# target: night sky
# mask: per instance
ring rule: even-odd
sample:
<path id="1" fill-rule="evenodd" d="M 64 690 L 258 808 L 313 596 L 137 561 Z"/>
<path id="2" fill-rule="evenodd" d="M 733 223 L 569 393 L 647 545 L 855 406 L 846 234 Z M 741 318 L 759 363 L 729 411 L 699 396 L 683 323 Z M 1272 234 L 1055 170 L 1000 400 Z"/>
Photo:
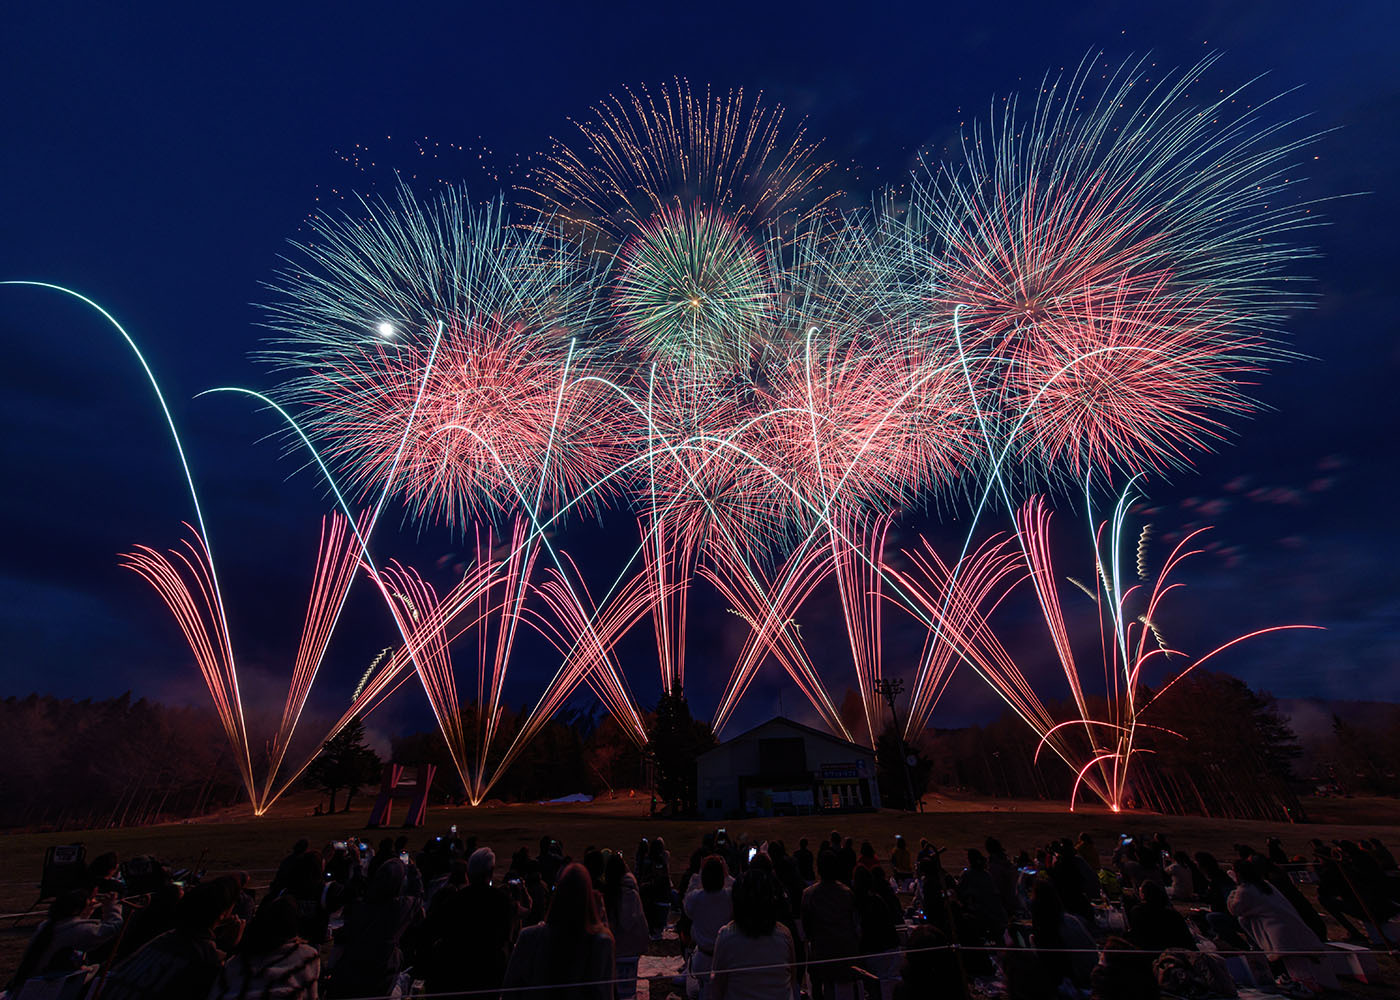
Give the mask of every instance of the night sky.
<path id="1" fill-rule="evenodd" d="M 11 4 L 0 26 L 0 276 L 65 283 L 102 303 L 134 333 L 161 380 L 186 433 L 229 600 L 234 639 L 255 706 L 286 681 L 325 501 L 319 483 L 283 455 L 271 418 L 232 398 L 192 399 L 210 385 L 270 386 L 272 375 L 248 358 L 262 336 L 254 303 L 313 210 L 342 206 L 348 194 L 387 189 L 397 168 L 421 194 L 443 179 L 466 181 L 477 199 L 518 178 L 517 162 L 572 134 L 568 119 L 621 87 L 685 77 L 697 88 L 761 90 L 825 141 L 854 200 L 907 173 L 919 149 L 942 150 L 994 99 L 1101 48 L 1109 62 L 1150 51 L 1161 67 L 1188 66 L 1211 51 L 1226 51 L 1209 80 L 1225 88 L 1268 73 L 1255 95 L 1291 90 L 1276 114 L 1312 116 L 1295 131 L 1334 130 L 1306 155 L 1307 194 L 1326 199 L 1330 226 L 1312 234 L 1321 256 L 1299 268 L 1316 279 L 1317 307 L 1290 320 L 1295 350 L 1312 358 L 1269 373 L 1256 393 L 1268 410 L 1236 425 L 1237 439 L 1187 474 L 1148 483 L 1152 521 L 1161 534 L 1214 523 L 1216 545 L 1182 577 L 1190 585 L 1171 617 L 1176 642 L 1195 650 L 1268 623 L 1310 622 L 1328 630 L 1260 641 L 1219 664 L 1278 695 L 1400 700 L 1400 609 L 1395 397 L 1400 378 L 1396 265 L 1400 5 L 1237 0 L 1229 3 L 932 5 L 713 4 L 513 5 L 241 5 L 225 16 L 187 5 Z M 127 689 L 161 699 L 199 700 L 202 688 L 179 634 L 150 591 L 115 558 L 137 541 L 168 547 L 192 514 L 168 437 L 138 366 L 113 331 L 80 305 L 48 291 L 0 288 L 5 545 L 0 546 L 0 694 L 112 695 Z M 313 701 L 319 711 L 338 710 L 370 656 L 394 639 L 388 616 L 362 585 Z M 737 645 L 733 618 L 701 597 L 702 633 L 690 670 L 692 699 L 708 712 Z M 446 530 L 405 525 L 378 549 L 448 573 L 464 546 Z M 636 543 L 630 518 L 570 528 L 562 546 L 605 567 L 621 537 Z M 934 723 L 951 726 L 994 714 L 996 699 L 971 675 L 956 679 Z M 754 722 L 801 699 L 771 668 L 734 722 Z M 373 723 L 379 735 L 429 723 L 422 691 L 406 687 Z M 643 705 L 656 698 L 654 652 L 643 629 L 623 664 Z M 552 665 L 527 645 L 506 690 L 513 704 L 532 694 Z M 1021 645 L 1048 698 L 1062 695 L 1045 644 L 1028 633 Z M 886 652 L 893 669 L 918 653 L 915 634 L 893 625 Z M 953 547 L 959 522 L 918 522 Z M 840 665 L 825 671 L 838 699 L 846 683 Z"/>

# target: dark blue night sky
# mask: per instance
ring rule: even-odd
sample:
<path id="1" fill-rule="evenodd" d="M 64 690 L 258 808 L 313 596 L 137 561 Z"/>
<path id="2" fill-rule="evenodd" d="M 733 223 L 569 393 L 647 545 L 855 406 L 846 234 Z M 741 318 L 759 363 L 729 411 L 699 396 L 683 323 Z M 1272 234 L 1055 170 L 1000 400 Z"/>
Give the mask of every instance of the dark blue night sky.
<path id="1" fill-rule="evenodd" d="M 833 160 L 860 165 L 844 182 L 857 198 L 907 172 L 920 148 L 940 150 L 999 93 L 1035 89 L 1042 75 L 1101 48 L 1110 62 L 1148 51 L 1164 66 L 1184 66 L 1223 48 L 1210 80 L 1232 87 L 1266 72 L 1259 94 L 1291 90 L 1277 113 L 1311 116 L 1303 130 L 1335 130 L 1309 152 L 1308 193 L 1332 201 L 1311 263 L 1318 306 L 1290 323 L 1302 361 L 1268 375 L 1257 393 L 1269 410 L 1237 426 L 1238 440 L 1175 481 L 1149 483 L 1154 523 L 1164 532 L 1212 522 L 1219 545 L 1194 563 L 1175 623 L 1197 649 L 1253 627 L 1290 621 L 1323 624 L 1328 631 L 1266 640 L 1220 664 L 1278 695 L 1400 700 L 1400 599 L 1396 385 L 1400 385 L 1396 237 L 1399 230 L 1400 10 L 1394 3 L 1241 2 L 935 5 L 711 4 L 241 5 L 227 15 L 190 5 L 12 4 L 0 18 L 0 276 L 66 283 L 106 305 L 144 346 L 188 434 L 252 694 L 292 655 L 324 501 L 317 482 L 284 457 L 270 418 L 231 398 L 192 399 L 213 384 L 268 386 L 271 375 L 248 358 L 262 336 L 254 303 L 311 211 L 390 183 L 396 167 L 422 192 L 446 176 L 485 199 L 517 160 L 545 148 L 598 99 L 625 86 L 687 77 L 693 85 L 760 90 L 825 139 Z M 201 687 L 178 634 L 145 586 L 117 566 L 116 554 L 136 542 L 171 545 L 191 511 L 165 431 L 138 367 L 112 331 L 77 304 L 38 290 L 0 289 L 5 544 L 0 547 L 0 639 L 6 666 L 0 694 L 109 695 L 128 689 L 157 698 L 198 699 Z M 364 591 L 335 646 L 318 705 L 334 710 L 374 651 L 392 641 L 390 621 Z M 692 695 L 708 711 L 717 690 L 698 689 L 695 672 L 730 669 L 730 618 L 716 605 L 692 671 Z M 460 539 L 405 524 L 402 539 L 382 546 L 425 566 L 453 563 Z M 956 679 L 935 724 L 986 718 L 995 699 L 971 676 Z M 621 518 L 569 532 L 564 546 L 606 561 L 619 530 L 634 544 L 632 522 Z M 744 723 L 799 704 L 797 692 L 770 678 L 755 687 Z M 406 688 L 377 723 L 381 732 L 427 723 L 422 693 Z M 527 647 L 506 696 L 517 703 L 536 690 L 548 667 Z M 628 670 L 643 704 L 656 697 L 651 658 Z M 917 642 L 890 638 L 891 666 L 917 654 Z M 959 525 L 928 525 L 954 543 Z"/>

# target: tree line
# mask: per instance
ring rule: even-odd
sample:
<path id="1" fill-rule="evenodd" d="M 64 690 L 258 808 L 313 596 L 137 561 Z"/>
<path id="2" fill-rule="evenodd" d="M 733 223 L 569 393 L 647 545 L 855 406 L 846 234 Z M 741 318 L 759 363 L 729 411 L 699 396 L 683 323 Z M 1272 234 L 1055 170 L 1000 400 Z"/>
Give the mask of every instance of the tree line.
<path id="1" fill-rule="evenodd" d="M 61 829 L 143 825 L 168 819 L 191 817 L 233 804 L 242 793 L 236 768 L 211 709 L 168 706 L 124 694 L 116 698 L 79 700 L 36 695 L 0 699 L 0 826 Z"/>
<path id="2" fill-rule="evenodd" d="M 128 695 L 99 700 L 33 695 L 0 699 L 0 827 L 75 828 L 140 825 L 196 816 L 246 800 L 230 753 L 210 709 L 164 705 Z M 1140 731 L 1131 792 L 1134 805 L 1166 812 L 1242 818 L 1304 819 L 1300 794 L 1320 785 L 1344 793 L 1400 795 L 1400 706 L 1370 725 L 1337 716 L 1327 745 L 1311 748 L 1317 773 L 1298 774 L 1299 742 L 1272 698 L 1231 676 L 1200 671 L 1187 676 L 1154 703 Z M 694 809 L 696 757 L 716 742 L 706 723 L 693 717 L 682 693 L 672 692 L 645 716 L 650 745 L 643 751 L 606 713 L 565 709 L 523 745 L 491 790 L 490 799 L 530 802 L 577 793 L 596 795 L 641 789 L 654 791 L 659 810 L 678 815 Z M 987 725 L 928 730 L 906 745 L 890 725 L 878 736 L 877 763 L 883 801 L 901 806 L 909 790 L 948 789 L 981 796 L 1067 800 L 1074 780 L 1072 770 L 1043 751 L 1036 763 L 1037 739 L 1010 711 Z M 303 778 L 303 786 L 321 790 L 325 809 L 347 809 L 356 795 L 376 793 L 383 762 L 368 744 L 358 721 L 326 746 Z M 390 758 L 403 765 L 437 764 L 434 801 L 463 801 L 466 794 L 441 735 L 434 729 L 400 735 L 391 741 Z M 528 712 L 506 708 L 500 717 L 498 747 L 508 747 Z M 840 706 L 850 726 L 864 725 L 859 696 L 848 691 Z M 474 706 L 463 708 L 465 732 L 475 732 Z M 1068 705 L 1050 705 L 1056 718 L 1073 717 Z M 487 760 L 489 773 L 501 764 L 498 755 Z"/>
<path id="3" fill-rule="evenodd" d="M 1302 751 L 1296 736 L 1270 694 L 1254 691 L 1234 676 L 1197 670 L 1166 689 L 1143 716 L 1135 735 L 1129 791 L 1131 806 L 1163 812 L 1249 819 L 1304 820 L 1299 793 L 1309 783 L 1294 770 Z M 1041 747 L 1037 763 L 1038 738 L 1009 710 L 991 724 L 954 730 L 930 730 L 919 745 L 930 762 L 932 784 L 982 795 L 1017 798 L 1068 799 L 1074 786 L 1075 771 Z M 1071 703 L 1046 706 L 1055 719 L 1074 719 L 1080 714 Z M 1144 686 L 1137 695 L 1144 705 L 1155 693 Z M 1090 699 L 1091 715 L 1104 719 L 1102 707 Z M 1083 740 L 1083 761 L 1090 759 L 1087 739 Z"/>

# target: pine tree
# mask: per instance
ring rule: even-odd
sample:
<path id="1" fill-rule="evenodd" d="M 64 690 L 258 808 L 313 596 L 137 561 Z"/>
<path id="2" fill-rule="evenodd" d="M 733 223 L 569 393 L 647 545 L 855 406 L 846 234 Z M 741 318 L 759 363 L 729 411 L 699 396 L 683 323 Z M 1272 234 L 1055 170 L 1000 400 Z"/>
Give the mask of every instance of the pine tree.
<path id="1" fill-rule="evenodd" d="M 697 761 L 699 756 L 717 744 L 713 731 L 707 723 L 694 719 L 681 689 L 677 687 L 661 697 L 647 728 L 647 752 L 655 768 L 656 793 L 674 816 L 694 813 L 697 805 Z"/>
<path id="2" fill-rule="evenodd" d="M 347 791 L 345 810 L 349 809 L 353 796 L 365 785 L 372 784 L 378 779 L 382 766 L 381 760 L 365 741 L 365 729 L 361 719 L 355 718 L 325 744 L 317 757 L 307 769 L 304 779 L 309 786 L 328 792 L 330 799 L 328 812 L 335 813 L 336 795 L 342 788 Z"/>

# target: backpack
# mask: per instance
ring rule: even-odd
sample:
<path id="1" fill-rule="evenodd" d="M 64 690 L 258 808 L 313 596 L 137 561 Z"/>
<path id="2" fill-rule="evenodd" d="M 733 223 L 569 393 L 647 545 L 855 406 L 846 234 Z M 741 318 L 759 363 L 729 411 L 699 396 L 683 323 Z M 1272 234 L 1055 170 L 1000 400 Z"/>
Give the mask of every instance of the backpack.
<path id="1" fill-rule="evenodd" d="M 1161 991 L 1182 997 L 1195 998 L 1214 996 L 1235 997 L 1237 993 L 1235 984 L 1224 961 L 1218 956 L 1206 953 L 1181 950 L 1169 950 L 1162 953 L 1153 964 L 1153 972 Z"/>

